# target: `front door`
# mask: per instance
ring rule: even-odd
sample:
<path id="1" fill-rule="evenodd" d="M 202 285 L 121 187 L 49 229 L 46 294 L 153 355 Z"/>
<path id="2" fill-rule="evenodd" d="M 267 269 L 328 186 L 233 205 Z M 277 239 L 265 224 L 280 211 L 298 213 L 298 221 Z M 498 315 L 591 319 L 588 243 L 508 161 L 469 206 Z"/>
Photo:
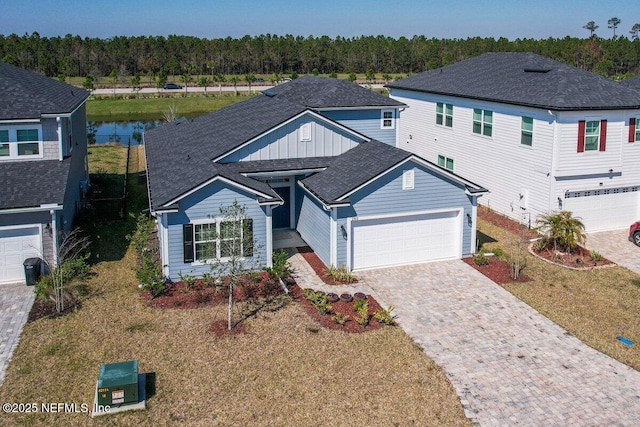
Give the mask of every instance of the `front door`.
<path id="1" fill-rule="evenodd" d="M 290 187 L 279 187 L 273 188 L 276 193 L 280 196 L 284 202 L 284 204 L 273 209 L 272 214 L 272 224 L 273 228 L 277 229 L 282 228 L 291 228 L 290 209 Z"/>

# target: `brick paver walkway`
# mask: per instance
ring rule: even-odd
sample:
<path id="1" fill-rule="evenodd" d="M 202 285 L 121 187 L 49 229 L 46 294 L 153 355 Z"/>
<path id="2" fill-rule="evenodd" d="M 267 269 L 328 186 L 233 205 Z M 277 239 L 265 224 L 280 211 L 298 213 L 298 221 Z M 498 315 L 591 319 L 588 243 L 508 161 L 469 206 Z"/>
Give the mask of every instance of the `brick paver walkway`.
<path id="1" fill-rule="evenodd" d="M 20 283 L 19 285 L 0 285 L 0 385 L 2 385 L 7 367 L 11 359 L 13 352 L 17 346 L 22 329 L 27 320 L 31 308 L 34 301 L 34 295 L 33 288 Z"/>
<path id="2" fill-rule="evenodd" d="M 463 262 L 457 260 L 362 272 L 357 275 L 384 299 L 395 306 L 399 324 L 447 374 L 461 399 L 467 417 L 481 425 L 491 426 L 504 425 L 560 426 L 605 425 L 640 426 L 640 373 L 589 347 Z"/>
<path id="3" fill-rule="evenodd" d="M 460 260 L 359 272 L 360 283 L 350 287 L 331 287 L 324 285 L 301 256 L 295 253 L 290 259 L 300 286 L 335 292 L 359 290 L 373 295 L 382 305 L 393 304 L 399 324 L 447 374 L 460 398 L 468 418 L 481 426 L 601 426 L 640 426 L 640 373 L 589 347 Z"/>
<path id="4" fill-rule="evenodd" d="M 586 245 L 588 249 L 593 249 L 597 251 L 606 258 L 620 266 L 625 267 L 639 274 L 640 274 L 640 248 L 628 240 L 628 228 L 621 230 L 616 230 L 593 233 L 588 233 L 586 241 Z"/>

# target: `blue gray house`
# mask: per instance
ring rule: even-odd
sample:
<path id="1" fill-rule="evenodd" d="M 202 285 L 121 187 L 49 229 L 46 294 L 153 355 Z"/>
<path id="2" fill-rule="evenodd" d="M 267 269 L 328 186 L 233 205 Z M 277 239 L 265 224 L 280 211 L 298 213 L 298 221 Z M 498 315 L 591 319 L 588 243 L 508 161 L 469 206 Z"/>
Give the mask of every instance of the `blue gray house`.
<path id="1" fill-rule="evenodd" d="M 0 279 L 0 283 L 25 282 L 23 263 L 26 258 L 37 257 L 55 263 L 60 239 L 71 227 L 88 179 L 87 156 L 86 119 L 85 103 L 90 94 L 84 90 L 8 64 L 0 62 L 0 183 Z"/>
<path id="2" fill-rule="evenodd" d="M 212 254 L 204 248 L 216 242 L 206 240 L 214 226 L 219 234 L 225 219 L 217 217 L 219 208 L 237 202 L 246 208 L 246 228 L 257 244 L 255 250 L 237 249 L 247 256 L 259 257 L 263 265 L 271 265 L 275 230 L 295 230 L 326 265 L 345 265 L 350 271 L 468 256 L 474 252 L 477 198 L 487 190 L 443 168 L 395 146 L 399 113 L 406 105 L 349 82 L 333 79 L 307 76 L 268 90 L 253 98 L 189 121 L 171 123 L 146 132 L 145 137 L 150 208 L 157 221 L 161 256 L 165 275 L 175 280 L 181 274 L 201 275 L 209 270 Z"/>

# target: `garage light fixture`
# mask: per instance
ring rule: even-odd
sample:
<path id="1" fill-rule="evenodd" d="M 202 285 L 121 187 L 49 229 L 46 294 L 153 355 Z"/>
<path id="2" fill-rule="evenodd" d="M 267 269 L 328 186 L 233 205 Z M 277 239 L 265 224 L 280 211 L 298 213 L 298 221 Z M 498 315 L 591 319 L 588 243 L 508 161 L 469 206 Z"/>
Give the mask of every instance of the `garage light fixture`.
<path id="1" fill-rule="evenodd" d="M 340 227 L 342 235 L 342 236 L 346 241 L 347 237 L 347 232 L 344 226 L 345 225 L 341 225 Z"/>

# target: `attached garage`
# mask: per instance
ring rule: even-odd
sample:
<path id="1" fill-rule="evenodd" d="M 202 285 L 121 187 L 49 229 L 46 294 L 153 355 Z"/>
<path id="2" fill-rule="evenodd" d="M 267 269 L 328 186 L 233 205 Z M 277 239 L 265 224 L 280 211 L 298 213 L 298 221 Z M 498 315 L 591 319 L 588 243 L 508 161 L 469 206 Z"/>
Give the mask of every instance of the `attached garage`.
<path id="1" fill-rule="evenodd" d="M 25 282 L 23 262 L 28 258 L 35 257 L 41 257 L 42 252 L 40 226 L 30 226 L 18 228 L 0 228 L 0 284 Z"/>
<path id="2" fill-rule="evenodd" d="M 459 258 L 462 253 L 461 246 L 462 242 L 461 229 L 461 210 L 442 212 L 377 218 L 352 221 L 352 269 L 364 269 L 416 263 L 446 259 Z"/>
<path id="3" fill-rule="evenodd" d="M 571 211 L 575 217 L 581 218 L 588 232 L 601 231 L 615 229 L 628 228 L 630 224 L 640 219 L 639 212 L 640 194 L 638 186 L 616 188 L 565 192 L 563 210 Z"/>

